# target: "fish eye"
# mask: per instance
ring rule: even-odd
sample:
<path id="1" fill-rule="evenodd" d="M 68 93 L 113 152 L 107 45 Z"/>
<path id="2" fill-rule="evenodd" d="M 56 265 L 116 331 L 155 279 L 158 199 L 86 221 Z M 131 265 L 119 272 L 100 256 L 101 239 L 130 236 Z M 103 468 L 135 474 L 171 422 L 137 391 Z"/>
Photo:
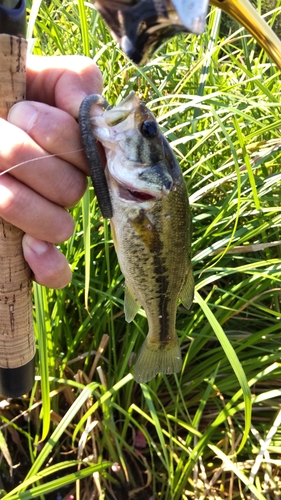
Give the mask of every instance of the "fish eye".
<path id="1" fill-rule="evenodd" d="M 158 127 L 155 121 L 151 120 L 146 120 L 141 124 L 140 129 L 140 131 L 143 136 L 148 139 L 151 139 L 155 137 L 158 133 Z"/>

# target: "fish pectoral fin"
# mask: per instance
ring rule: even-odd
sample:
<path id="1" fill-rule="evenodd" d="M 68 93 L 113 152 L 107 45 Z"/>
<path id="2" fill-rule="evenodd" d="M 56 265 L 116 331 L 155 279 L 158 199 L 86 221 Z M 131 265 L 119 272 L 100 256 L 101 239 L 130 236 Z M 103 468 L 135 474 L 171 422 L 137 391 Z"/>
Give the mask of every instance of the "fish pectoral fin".
<path id="1" fill-rule="evenodd" d="M 124 306 L 125 320 L 130 323 L 134 318 L 138 311 L 140 307 L 140 305 L 135 298 L 130 288 L 129 288 L 127 284 L 125 288 L 124 301 Z"/>
<path id="2" fill-rule="evenodd" d="M 188 271 L 185 282 L 182 289 L 179 297 L 181 301 L 185 308 L 190 309 L 194 299 L 194 279 L 192 270 L 191 267 Z"/>
<path id="3" fill-rule="evenodd" d="M 138 216 L 133 219 L 128 219 L 137 234 L 141 239 L 143 243 L 151 252 L 158 253 L 160 252 L 162 243 L 160 236 L 155 226 L 151 221 L 147 215 L 144 209 L 140 209 Z"/>
<path id="4" fill-rule="evenodd" d="M 182 359 L 178 337 L 175 335 L 171 340 L 165 344 L 150 342 L 147 337 L 137 358 L 134 369 L 134 377 L 137 383 L 142 383 L 147 382 L 153 378 L 159 373 L 166 374 L 170 374 L 180 372 L 182 365 Z"/>

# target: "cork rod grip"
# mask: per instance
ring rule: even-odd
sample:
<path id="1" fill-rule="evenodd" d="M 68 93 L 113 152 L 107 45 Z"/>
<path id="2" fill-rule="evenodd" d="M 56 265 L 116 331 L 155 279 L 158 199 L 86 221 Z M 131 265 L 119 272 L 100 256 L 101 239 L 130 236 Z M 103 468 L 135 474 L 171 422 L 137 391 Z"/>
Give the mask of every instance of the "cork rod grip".
<path id="1" fill-rule="evenodd" d="M 22 254 L 22 242 L 23 232 L 0 217 L 0 394 L 7 397 L 18 397 L 29 391 L 32 387 L 34 379 L 34 365 L 35 347 L 33 327 L 31 292 L 31 272 Z M 26 63 L 27 43 L 24 38 L 4 34 L 0 34 L 0 117 L 6 119 L 9 108 L 17 101 L 25 99 L 26 83 Z"/>

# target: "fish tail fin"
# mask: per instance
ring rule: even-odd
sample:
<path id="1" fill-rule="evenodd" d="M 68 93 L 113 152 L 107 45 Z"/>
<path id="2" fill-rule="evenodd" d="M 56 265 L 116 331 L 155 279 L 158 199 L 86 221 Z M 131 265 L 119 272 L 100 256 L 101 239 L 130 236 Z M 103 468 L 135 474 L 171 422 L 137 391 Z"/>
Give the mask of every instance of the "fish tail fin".
<path id="1" fill-rule="evenodd" d="M 141 348 L 141 350 L 137 358 L 134 369 L 134 377 L 137 383 L 141 383 L 149 381 L 159 373 L 166 374 L 170 374 L 180 372 L 182 365 L 182 359 L 178 337 L 175 335 L 170 341 L 164 344 L 149 341 L 149 337 L 147 337 Z"/>

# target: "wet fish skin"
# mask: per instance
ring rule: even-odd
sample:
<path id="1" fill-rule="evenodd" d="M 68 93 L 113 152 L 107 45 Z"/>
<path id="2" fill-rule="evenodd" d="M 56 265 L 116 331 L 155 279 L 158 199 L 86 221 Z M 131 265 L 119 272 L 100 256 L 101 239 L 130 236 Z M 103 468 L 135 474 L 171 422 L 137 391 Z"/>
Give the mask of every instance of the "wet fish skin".
<path id="1" fill-rule="evenodd" d="M 134 375 L 137 382 L 146 382 L 152 378 L 158 373 L 168 374 L 180 371 L 182 363 L 178 339 L 175 329 L 176 313 L 178 301 L 181 297 L 185 306 L 190 307 L 193 297 L 193 283 L 188 236 L 191 232 L 191 221 L 189 216 L 183 224 L 181 215 L 188 211 L 184 187 L 179 184 L 177 190 L 157 201 L 151 210 L 147 211 L 138 208 L 133 214 L 120 199 L 113 202 L 114 214 L 112 221 L 114 240 L 117 244 L 117 252 L 120 265 L 126 280 L 126 294 L 130 294 L 146 311 L 149 327 L 149 332 L 135 364 Z M 133 319 L 132 309 L 125 304 L 125 312 L 127 321 Z"/>
<path id="2" fill-rule="evenodd" d="M 179 299 L 188 309 L 193 301 L 194 286 L 191 264 L 191 216 L 185 183 L 178 163 L 168 143 L 160 131 L 152 113 L 133 95 L 125 104 L 127 117 L 122 121 L 122 102 L 115 113 L 120 115 L 117 125 L 110 111 L 105 111 L 103 115 L 109 130 L 102 130 L 102 122 L 100 118 L 94 119 L 94 136 L 104 144 L 107 160 L 106 172 L 113 210 L 111 225 L 114 242 L 120 266 L 125 278 L 125 319 L 131 322 L 141 304 L 147 315 L 149 329 L 148 334 L 135 363 L 134 374 L 136 382 L 147 382 L 159 373 L 169 374 L 179 372 L 182 365 L 182 361 L 179 343 L 175 328 L 177 306 Z M 143 133 L 142 127 L 147 120 L 156 124 L 156 128 L 148 122 L 148 128 L 152 130 L 152 135 Z M 157 131 L 153 137 L 153 128 Z"/>

